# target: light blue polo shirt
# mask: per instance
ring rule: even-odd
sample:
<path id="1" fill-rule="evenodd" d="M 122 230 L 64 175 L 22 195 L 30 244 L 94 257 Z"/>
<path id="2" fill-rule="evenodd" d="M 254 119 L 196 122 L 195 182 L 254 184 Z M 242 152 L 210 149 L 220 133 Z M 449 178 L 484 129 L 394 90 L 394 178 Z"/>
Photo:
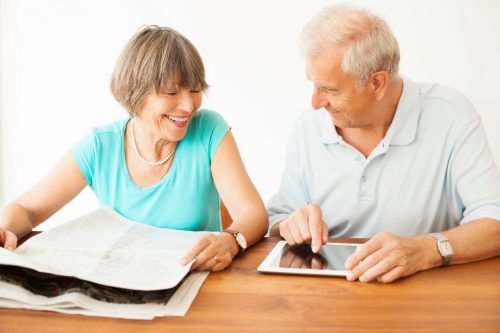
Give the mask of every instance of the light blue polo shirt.
<path id="1" fill-rule="evenodd" d="M 371 237 L 378 232 L 387 231 L 404 236 L 412 236 L 446 230 L 480 218 L 489 218 L 500 220 L 500 175 L 492 156 L 480 118 L 469 101 L 460 92 L 437 84 L 419 84 L 403 77 L 403 91 L 394 117 L 386 136 L 367 158 L 338 135 L 330 115 L 325 109 L 308 111 L 299 116 L 289 143 L 286 162 L 279 191 L 269 202 L 268 209 L 271 225 L 281 221 L 297 209 L 312 203 L 318 204 L 321 208 L 331 236 L 350 237 Z"/>
<path id="2" fill-rule="evenodd" d="M 157 183 L 147 188 L 140 188 L 130 178 L 126 164 L 124 149 L 124 133 L 128 119 L 117 121 L 105 126 L 93 129 L 91 133 L 74 146 L 72 150 L 74 159 L 97 197 L 101 205 L 109 206 L 125 217 L 138 222 L 164 228 L 199 231 L 220 231 L 219 196 L 211 176 L 211 162 L 220 143 L 230 128 L 224 119 L 217 113 L 207 110 L 199 110 L 190 123 L 185 137 L 178 143 L 172 164 L 167 174 Z"/>

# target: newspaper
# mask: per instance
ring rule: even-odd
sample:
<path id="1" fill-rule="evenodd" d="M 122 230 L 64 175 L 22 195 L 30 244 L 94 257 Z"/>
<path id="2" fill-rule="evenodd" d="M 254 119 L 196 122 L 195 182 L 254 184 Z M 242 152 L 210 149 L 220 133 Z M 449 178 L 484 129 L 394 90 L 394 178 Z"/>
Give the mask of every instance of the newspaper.
<path id="1" fill-rule="evenodd" d="M 151 319 L 157 316 L 184 316 L 208 274 L 204 272 L 189 273 L 191 263 L 185 266 L 180 266 L 180 261 L 187 249 L 205 233 L 162 229 L 129 221 L 108 207 L 104 207 L 89 214 L 42 233 L 30 239 L 13 252 L 0 248 L 0 307 L 47 310 L 68 313 L 135 319 Z"/>

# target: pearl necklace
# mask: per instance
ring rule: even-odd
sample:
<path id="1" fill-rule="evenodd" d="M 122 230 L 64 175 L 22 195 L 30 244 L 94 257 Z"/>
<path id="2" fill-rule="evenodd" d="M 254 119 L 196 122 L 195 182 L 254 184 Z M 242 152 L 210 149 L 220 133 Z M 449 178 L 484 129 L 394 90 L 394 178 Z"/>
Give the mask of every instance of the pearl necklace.
<path id="1" fill-rule="evenodd" d="M 154 162 L 150 161 L 147 160 L 142 157 L 138 150 L 137 145 L 135 138 L 134 131 L 134 120 L 132 120 L 131 123 L 131 133 L 132 145 L 137 156 L 142 162 L 148 165 L 153 167 L 155 166 L 159 166 L 165 164 L 172 156 L 176 148 L 176 143 L 174 143 L 174 146 L 168 155 L 164 158 L 160 160 Z"/>

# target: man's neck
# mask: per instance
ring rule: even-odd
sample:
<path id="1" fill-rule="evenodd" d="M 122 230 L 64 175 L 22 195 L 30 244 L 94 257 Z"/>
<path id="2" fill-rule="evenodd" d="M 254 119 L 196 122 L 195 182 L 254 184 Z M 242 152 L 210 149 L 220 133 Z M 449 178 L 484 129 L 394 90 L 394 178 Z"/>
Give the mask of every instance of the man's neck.
<path id="1" fill-rule="evenodd" d="M 367 158 L 385 136 L 392 122 L 402 93 L 403 84 L 402 79 L 398 78 L 393 80 L 387 90 L 386 94 L 377 107 L 379 111 L 377 114 L 379 115 L 376 120 L 367 126 L 353 128 L 337 129 L 338 134 L 342 136 L 343 140 L 349 143 L 357 149 Z"/>

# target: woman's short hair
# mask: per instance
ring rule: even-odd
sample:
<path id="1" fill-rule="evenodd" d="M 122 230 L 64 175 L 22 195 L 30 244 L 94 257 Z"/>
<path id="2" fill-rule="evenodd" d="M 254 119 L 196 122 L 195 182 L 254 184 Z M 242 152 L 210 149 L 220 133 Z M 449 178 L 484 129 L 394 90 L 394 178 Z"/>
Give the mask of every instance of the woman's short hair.
<path id="1" fill-rule="evenodd" d="M 198 52 L 191 42 L 183 35 L 171 28 L 152 25 L 142 27 L 131 39 L 124 48 L 118 60 L 113 73 L 110 86 L 112 93 L 118 102 L 123 105 L 130 115 L 135 115 L 141 109 L 147 95 L 153 92 L 160 93 L 163 88 L 170 80 L 181 88 L 187 88 L 191 90 L 206 90 L 208 86 L 205 80 L 205 69 L 201 58 Z"/>
<path id="2" fill-rule="evenodd" d="M 344 73 L 354 78 L 359 89 L 364 88 L 371 74 L 380 71 L 387 71 L 391 77 L 398 77 L 400 55 L 398 43 L 387 23 L 381 18 L 367 11 L 349 6 L 330 6 L 323 9 L 312 18 L 302 31 L 301 40 L 301 51 L 307 57 L 315 56 L 331 46 L 346 46 L 341 68 Z"/>

